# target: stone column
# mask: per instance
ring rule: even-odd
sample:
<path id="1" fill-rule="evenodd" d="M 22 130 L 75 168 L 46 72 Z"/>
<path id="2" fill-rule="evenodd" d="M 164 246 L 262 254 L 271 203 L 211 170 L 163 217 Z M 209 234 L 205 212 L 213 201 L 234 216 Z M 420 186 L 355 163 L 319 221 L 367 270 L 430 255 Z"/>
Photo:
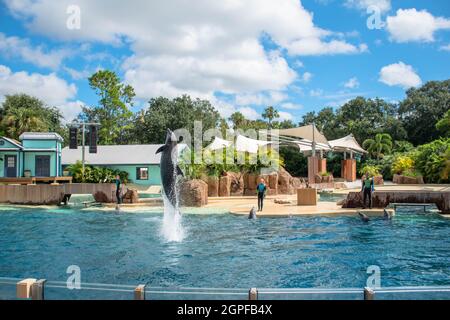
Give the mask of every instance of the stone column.
<path id="1" fill-rule="evenodd" d="M 312 157 L 308 157 L 308 180 L 310 184 L 316 183 L 315 182 L 315 176 L 319 171 L 319 158 L 315 156 L 310 156 Z"/>

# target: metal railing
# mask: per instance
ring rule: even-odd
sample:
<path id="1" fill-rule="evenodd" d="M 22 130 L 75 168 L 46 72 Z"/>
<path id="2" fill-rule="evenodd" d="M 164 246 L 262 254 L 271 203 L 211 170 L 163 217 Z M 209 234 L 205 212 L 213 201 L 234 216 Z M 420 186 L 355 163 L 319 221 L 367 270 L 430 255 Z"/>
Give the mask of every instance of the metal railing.
<path id="1" fill-rule="evenodd" d="M 410 299 L 450 299 L 450 286 L 428 286 L 406 287 L 360 288 L 215 288 L 177 287 L 173 288 L 163 287 L 153 287 L 145 284 L 131 285 L 124 285 L 93 283 L 82 283 L 79 288 L 70 289 L 66 282 L 56 281 L 48 281 L 43 279 L 0 278 L 0 300 L 5 299 L 9 300 L 18 299 L 45 300 L 62 299 L 91 299 L 158 300 L 172 299 L 177 300 L 208 300 L 212 299 L 219 300 L 322 300 L 341 300 Z"/>

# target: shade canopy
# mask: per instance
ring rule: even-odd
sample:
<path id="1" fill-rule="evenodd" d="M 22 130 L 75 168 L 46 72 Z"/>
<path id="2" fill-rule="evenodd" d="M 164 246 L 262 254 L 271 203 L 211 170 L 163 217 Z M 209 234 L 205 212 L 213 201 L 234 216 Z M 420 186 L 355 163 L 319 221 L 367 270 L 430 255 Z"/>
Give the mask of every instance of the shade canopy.
<path id="1" fill-rule="evenodd" d="M 219 150 L 231 146 L 232 142 L 227 140 L 222 139 L 217 137 L 215 137 L 212 143 L 206 147 L 206 149 L 214 151 L 215 150 Z"/>
<path id="2" fill-rule="evenodd" d="M 249 138 L 242 135 L 238 135 L 236 139 L 236 149 L 238 152 L 242 152 L 257 153 L 259 147 L 265 146 L 272 143 L 272 142 L 268 141 L 258 140 Z"/>
<path id="3" fill-rule="evenodd" d="M 330 146 L 332 147 L 334 151 L 348 152 L 351 151 L 362 154 L 367 153 L 367 151 L 362 148 L 358 143 L 352 134 L 351 134 L 339 139 L 329 141 Z"/>
<path id="4" fill-rule="evenodd" d="M 315 125 L 312 124 L 310 125 L 303 126 L 301 127 L 285 129 L 281 129 L 278 131 L 280 136 L 287 136 L 299 138 L 308 140 L 312 143 L 313 141 L 317 143 L 321 143 L 327 145 L 328 145 L 328 142 L 324 135 L 317 129 Z"/>
<path id="5" fill-rule="evenodd" d="M 297 144 L 301 152 L 307 152 L 312 151 L 312 141 L 311 141 L 307 139 L 303 139 L 299 140 L 293 140 L 292 143 Z M 315 150 L 318 151 L 330 151 L 331 149 L 331 147 L 327 144 L 320 143 L 316 143 Z"/>

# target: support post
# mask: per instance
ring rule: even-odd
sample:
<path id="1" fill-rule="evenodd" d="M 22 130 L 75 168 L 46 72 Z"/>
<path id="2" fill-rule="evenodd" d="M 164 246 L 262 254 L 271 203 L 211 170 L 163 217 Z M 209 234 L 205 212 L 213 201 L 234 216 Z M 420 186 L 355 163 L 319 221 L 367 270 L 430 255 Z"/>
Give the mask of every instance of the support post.
<path id="1" fill-rule="evenodd" d="M 136 287 L 134 291 L 134 300 L 145 300 L 145 285 L 141 284 Z"/>
<path id="2" fill-rule="evenodd" d="M 249 291 L 249 300 L 258 300 L 258 290 L 255 288 L 251 288 Z"/>
<path id="3" fill-rule="evenodd" d="M 31 287 L 31 299 L 34 300 L 44 300 L 44 290 L 46 279 L 40 279 L 32 284 Z"/>
<path id="4" fill-rule="evenodd" d="M 375 298 L 375 292 L 373 291 L 374 290 L 368 287 L 365 287 L 364 290 L 364 300 L 374 300 Z"/>
<path id="5" fill-rule="evenodd" d="M 17 282 L 16 287 L 16 297 L 19 299 L 29 299 L 31 296 L 31 289 L 32 285 L 36 282 L 36 279 L 28 278 Z"/>

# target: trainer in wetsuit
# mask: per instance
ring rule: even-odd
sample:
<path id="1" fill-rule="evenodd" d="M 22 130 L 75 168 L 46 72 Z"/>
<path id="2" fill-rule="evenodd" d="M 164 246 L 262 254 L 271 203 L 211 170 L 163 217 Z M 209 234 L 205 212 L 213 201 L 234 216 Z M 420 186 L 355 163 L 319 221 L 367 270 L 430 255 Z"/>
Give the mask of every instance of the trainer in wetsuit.
<path id="1" fill-rule="evenodd" d="M 121 187 L 122 189 L 120 177 L 118 174 L 116 177 L 115 183 L 116 185 L 116 194 L 117 204 L 121 204 L 122 200 L 121 195 Z"/>
<path id="2" fill-rule="evenodd" d="M 363 176 L 362 183 L 362 187 L 361 191 L 363 192 L 363 208 L 365 208 L 366 203 L 366 199 L 368 196 L 369 200 L 369 207 L 371 210 L 372 206 L 372 193 L 374 190 L 374 182 L 373 178 L 369 178 L 369 176 L 370 175 L 366 174 Z"/>
<path id="3" fill-rule="evenodd" d="M 263 203 L 265 195 L 265 193 L 267 189 L 263 179 L 261 177 L 260 182 L 257 186 L 258 203 L 258 211 L 262 211 L 263 209 Z"/>

